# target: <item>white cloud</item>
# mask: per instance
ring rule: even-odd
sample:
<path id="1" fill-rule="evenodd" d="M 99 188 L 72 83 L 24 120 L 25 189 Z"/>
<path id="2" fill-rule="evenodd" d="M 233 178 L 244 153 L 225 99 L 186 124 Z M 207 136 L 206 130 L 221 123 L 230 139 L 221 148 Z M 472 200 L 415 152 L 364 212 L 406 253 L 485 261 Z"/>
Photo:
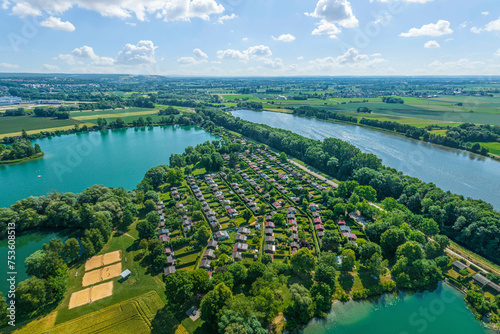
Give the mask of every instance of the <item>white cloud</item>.
<path id="1" fill-rule="evenodd" d="M 96 12 L 107 17 L 130 18 L 133 14 L 141 21 L 147 20 L 148 14 L 156 14 L 156 18 L 162 18 L 166 21 L 187 20 L 194 18 L 209 19 L 211 15 L 220 14 L 224 11 L 223 5 L 219 4 L 214 0 L 114 0 L 110 1 L 94 0 L 17 0 L 3 1 L 3 8 L 7 10 L 10 9 L 13 15 L 24 16 L 42 15 L 43 12 L 51 14 L 56 13 L 62 14 L 72 8 L 77 7 Z"/>
<path id="2" fill-rule="evenodd" d="M 257 45 L 259 46 L 255 46 L 248 48 L 245 52 L 245 53 L 253 57 L 265 57 L 273 55 L 269 47 L 264 45 Z"/>
<path id="3" fill-rule="evenodd" d="M 483 28 L 473 27 L 471 28 L 471 32 L 476 33 L 480 33 L 484 31 L 492 32 L 493 31 L 500 31 L 500 18 L 497 18 L 499 19 L 490 22 Z"/>
<path id="4" fill-rule="evenodd" d="M 152 41 L 148 40 L 141 40 L 136 45 L 130 44 L 126 44 L 122 51 L 119 52 L 116 59 L 116 64 L 127 65 L 144 65 L 156 63 L 155 54 L 155 49 L 157 48 Z"/>
<path id="5" fill-rule="evenodd" d="M 459 27 L 462 28 L 466 28 L 467 26 L 470 22 L 466 21 L 462 22 L 464 23 L 461 23 Z"/>
<path id="6" fill-rule="evenodd" d="M 185 66 L 196 65 L 204 63 L 208 62 L 207 61 L 206 59 L 196 59 L 193 57 L 181 57 L 177 59 L 177 61 L 178 63 Z"/>
<path id="7" fill-rule="evenodd" d="M 328 34 L 331 38 L 335 38 L 336 35 L 342 31 L 336 26 L 338 25 L 345 28 L 354 28 L 358 26 L 359 22 L 353 13 L 351 5 L 348 0 L 319 0 L 313 13 L 304 13 L 308 16 L 319 18 L 321 19 L 317 27 L 312 33 L 314 35 Z"/>
<path id="8" fill-rule="evenodd" d="M 75 30 L 75 27 L 71 22 L 67 21 L 62 22 L 60 18 L 51 16 L 46 20 L 41 22 L 40 25 L 44 27 L 53 29 L 71 32 Z"/>
<path id="9" fill-rule="evenodd" d="M 270 66 L 277 67 L 282 60 L 278 58 L 273 60 L 268 57 L 273 56 L 269 47 L 264 45 L 256 45 L 258 46 L 253 46 L 243 51 L 236 50 L 232 49 L 222 50 L 217 51 L 217 58 L 221 60 L 237 60 L 241 62 L 245 63 L 251 60 L 263 61 L 266 65 Z"/>
<path id="10" fill-rule="evenodd" d="M 95 53 L 92 47 L 86 46 L 84 46 L 80 48 L 76 48 L 72 51 L 72 55 L 76 57 L 87 59 L 91 59 L 93 60 L 99 58 Z"/>
<path id="11" fill-rule="evenodd" d="M 305 58 L 303 56 L 299 56 L 298 58 L 297 56 L 297 60 L 302 60 Z"/>
<path id="12" fill-rule="evenodd" d="M 349 48 L 344 54 L 337 57 L 332 57 L 320 58 L 309 62 L 311 65 L 311 70 L 320 71 L 327 71 L 331 70 L 340 69 L 344 67 L 357 68 L 364 68 L 374 66 L 374 65 L 385 61 L 384 59 L 376 57 L 374 58 L 364 54 L 360 54 L 359 51 L 353 48 Z"/>
<path id="13" fill-rule="evenodd" d="M 242 37 L 242 41 L 246 42 L 247 41 L 250 39 L 248 37 L 244 37 L 243 39 Z"/>
<path id="14" fill-rule="evenodd" d="M 278 37 L 272 36 L 273 40 L 277 41 L 286 42 L 291 42 L 295 40 L 296 39 L 295 36 L 294 36 L 290 34 L 283 34 Z"/>
<path id="15" fill-rule="evenodd" d="M 248 61 L 249 59 L 249 55 L 244 52 L 239 51 L 239 50 L 228 49 L 226 50 L 221 50 L 217 51 L 217 57 L 220 59 L 238 60 L 244 62 Z"/>
<path id="16" fill-rule="evenodd" d="M 330 38 L 337 38 L 337 36 L 341 31 L 335 24 L 326 22 L 325 20 L 321 20 L 318 24 L 318 28 L 317 28 L 313 30 L 312 35 L 319 35 L 328 34 Z"/>
<path id="17" fill-rule="evenodd" d="M 498 49 L 494 55 L 500 57 L 500 49 Z"/>
<path id="18" fill-rule="evenodd" d="M 198 48 L 193 50 L 193 55 L 197 58 L 203 59 L 207 59 L 208 58 L 207 54 L 206 54 Z"/>
<path id="19" fill-rule="evenodd" d="M 380 57 L 383 55 L 380 53 L 374 53 L 376 54 L 372 54 L 371 57 Z"/>
<path id="20" fill-rule="evenodd" d="M 487 16 L 490 14 L 488 11 L 487 11 L 485 11 L 480 14 Z"/>
<path id="21" fill-rule="evenodd" d="M 233 13 L 230 15 L 226 15 L 219 17 L 219 18 L 217 22 L 217 23 L 222 24 L 226 21 L 229 20 L 231 20 L 237 18 L 237 15 Z"/>
<path id="22" fill-rule="evenodd" d="M 426 42 L 424 45 L 425 48 L 440 48 L 440 46 L 438 42 L 434 40 L 433 40 Z"/>
<path id="23" fill-rule="evenodd" d="M 44 71 L 58 71 L 60 68 L 57 66 L 56 65 L 44 64 L 42 67 Z"/>
<path id="24" fill-rule="evenodd" d="M 124 23 L 133 27 L 135 27 L 137 24 L 133 22 L 126 22 Z"/>
<path id="25" fill-rule="evenodd" d="M 445 40 L 445 42 L 449 42 L 455 40 L 453 38 L 449 38 Z"/>
<path id="26" fill-rule="evenodd" d="M 0 68 L 11 69 L 17 69 L 21 67 L 18 65 L 7 63 L 0 63 Z"/>
<path id="27" fill-rule="evenodd" d="M 424 25 L 420 28 L 414 28 L 410 29 L 407 33 L 402 33 L 398 36 L 405 37 L 431 36 L 435 37 L 453 33 L 453 31 L 450 27 L 450 22 L 445 20 L 440 20 L 435 24 L 431 23 L 426 25 Z"/>

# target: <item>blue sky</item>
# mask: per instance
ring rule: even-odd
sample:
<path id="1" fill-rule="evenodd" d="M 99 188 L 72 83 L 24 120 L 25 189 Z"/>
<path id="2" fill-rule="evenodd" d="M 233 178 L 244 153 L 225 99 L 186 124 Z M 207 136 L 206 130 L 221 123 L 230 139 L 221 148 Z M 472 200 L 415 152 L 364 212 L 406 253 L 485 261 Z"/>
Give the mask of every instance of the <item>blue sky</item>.
<path id="1" fill-rule="evenodd" d="M 123 73 L 169 75 L 232 76 L 359 75 L 500 75 L 500 2 L 488 0 L 465 1 L 446 0 L 180 0 L 0 0 L 0 72 L 95 73 Z"/>

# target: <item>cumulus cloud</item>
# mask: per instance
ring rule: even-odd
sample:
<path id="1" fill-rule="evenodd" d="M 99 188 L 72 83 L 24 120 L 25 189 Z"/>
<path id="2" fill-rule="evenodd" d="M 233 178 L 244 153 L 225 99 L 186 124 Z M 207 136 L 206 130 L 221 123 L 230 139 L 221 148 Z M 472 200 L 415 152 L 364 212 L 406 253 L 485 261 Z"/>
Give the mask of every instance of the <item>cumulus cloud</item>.
<path id="1" fill-rule="evenodd" d="M 58 13 L 62 14 L 72 8 L 77 7 L 96 12 L 107 17 L 129 18 L 135 15 L 139 20 L 143 21 L 147 20 L 147 15 L 156 13 L 156 17 L 162 18 L 166 21 L 187 20 L 194 18 L 199 18 L 207 20 L 211 17 L 209 16 L 223 13 L 224 9 L 223 5 L 219 4 L 214 0 L 115 0 L 111 1 L 91 0 L 16 0 L 4 1 L 2 7 L 6 10 L 10 10 L 12 14 L 23 17 L 25 16 L 42 15 L 43 12 L 50 13 Z"/>
<path id="2" fill-rule="evenodd" d="M 440 46 L 438 42 L 434 40 L 433 40 L 426 42 L 424 45 L 425 48 L 440 48 Z"/>
<path id="3" fill-rule="evenodd" d="M 346 0 L 319 0 L 313 13 L 304 13 L 309 16 L 321 19 L 317 27 L 311 34 L 316 35 L 327 34 L 331 37 L 336 35 L 342 31 L 336 26 L 338 25 L 345 28 L 353 28 L 357 27 L 359 23 L 352 10 L 350 2 Z"/>
<path id="4" fill-rule="evenodd" d="M 239 50 L 228 49 L 226 50 L 221 50 L 217 51 L 217 57 L 220 59 L 234 60 L 238 60 L 244 62 L 248 61 L 249 59 L 249 55 L 244 52 L 239 51 Z"/>
<path id="5" fill-rule="evenodd" d="M 273 68 L 283 68 L 283 61 L 279 58 L 271 59 L 272 52 L 268 46 L 262 45 L 256 45 L 258 46 L 253 46 L 243 51 L 231 49 L 217 51 L 217 58 L 221 60 L 236 60 L 241 62 L 246 63 L 251 60 L 263 62 L 265 66 Z"/>
<path id="6" fill-rule="evenodd" d="M 148 40 L 141 40 L 136 45 L 132 44 L 126 44 L 122 51 L 119 52 L 116 58 L 116 63 L 122 65 L 146 65 L 156 63 L 155 54 L 156 47 L 152 41 Z"/>
<path id="7" fill-rule="evenodd" d="M 491 32 L 496 31 L 500 31 L 500 18 L 497 18 L 499 19 L 490 22 L 483 28 L 473 27 L 471 28 L 471 32 L 476 33 L 480 33 L 484 31 Z"/>
<path id="8" fill-rule="evenodd" d="M 148 65 L 156 63 L 155 54 L 155 49 L 157 48 L 152 41 L 141 41 L 136 44 L 126 44 L 124 48 L 119 52 L 115 58 L 101 56 L 97 55 L 93 48 L 85 45 L 79 48 L 75 48 L 70 54 L 60 54 L 52 59 L 60 61 L 72 66 L 84 66 L 84 65 L 101 67 L 109 67 L 118 65 L 129 66 L 137 66 Z"/>
<path id="9" fill-rule="evenodd" d="M 312 33 L 312 35 L 321 35 L 325 34 L 329 35 L 330 38 L 337 38 L 337 36 L 341 31 L 335 24 L 326 22 L 325 20 L 321 20 L 318 24 L 318 28 L 314 29 Z"/>
<path id="10" fill-rule="evenodd" d="M 0 68 L 9 69 L 17 69 L 21 67 L 18 65 L 7 63 L 0 63 Z"/>
<path id="11" fill-rule="evenodd" d="M 245 51 L 245 53 L 252 57 L 267 57 L 272 55 L 272 53 L 269 47 L 264 45 L 259 45 L 257 46 L 253 46 L 249 48 Z"/>
<path id="12" fill-rule="evenodd" d="M 354 48 L 349 48 L 344 54 L 337 57 L 329 57 L 316 59 L 309 62 L 313 69 L 320 71 L 338 69 L 346 66 L 354 68 L 363 68 L 371 66 L 385 61 L 384 59 L 377 57 L 371 57 L 365 54 L 360 54 L 360 52 Z"/>
<path id="13" fill-rule="evenodd" d="M 51 16 L 46 20 L 41 22 L 40 25 L 43 27 L 59 30 L 71 32 L 75 30 L 75 27 L 71 22 L 67 21 L 62 21 L 60 18 Z"/>
<path id="14" fill-rule="evenodd" d="M 197 58 L 203 59 L 207 59 L 208 58 L 207 54 L 206 54 L 201 50 L 198 48 L 193 50 L 193 55 Z"/>
<path id="15" fill-rule="evenodd" d="M 404 37 L 408 37 L 429 36 L 436 37 L 444 35 L 453 33 L 453 31 L 450 27 L 450 22 L 445 20 L 440 20 L 434 24 L 432 23 L 424 25 L 420 28 L 412 28 L 406 33 L 402 33 L 398 36 Z"/>
<path id="16" fill-rule="evenodd" d="M 219 17 L 218 21 L 216 22 L 223 25 L 225 21 L 230 20 L 237 18 L 237 15 L 233 13 L 230 15 L 226 15 Z"/>
<path id="17" fill-rule="evenodd" d="M 286 42 L 291 42 L 295 40 L 296 39 L 295 36 L 294 36 L 290 34 L 283 34 L 277 37 L 273 36 L 272 35 L 273 40 L 277 41 Z"/>

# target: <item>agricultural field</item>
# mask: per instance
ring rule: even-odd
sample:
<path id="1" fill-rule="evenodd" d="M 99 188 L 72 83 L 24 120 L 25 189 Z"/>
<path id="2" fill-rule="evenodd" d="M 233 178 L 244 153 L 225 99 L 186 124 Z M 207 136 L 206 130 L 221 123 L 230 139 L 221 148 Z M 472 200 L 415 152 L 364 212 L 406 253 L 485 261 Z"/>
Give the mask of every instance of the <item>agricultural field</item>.
<path id="1" fill-rule="evenodd" d="M 47 117 L 21 116 L 10 116 L 6 117 L 0 117 L 0 135 L 3 134 L 15 133 L 20 132 L 24 129 L 26 131 L 31 131 L 48 129 L 71 126 L 72 128 L 75 124 L 79 124 L 83 123 L 76 120 L 70 119 L 60 120 Z"/>

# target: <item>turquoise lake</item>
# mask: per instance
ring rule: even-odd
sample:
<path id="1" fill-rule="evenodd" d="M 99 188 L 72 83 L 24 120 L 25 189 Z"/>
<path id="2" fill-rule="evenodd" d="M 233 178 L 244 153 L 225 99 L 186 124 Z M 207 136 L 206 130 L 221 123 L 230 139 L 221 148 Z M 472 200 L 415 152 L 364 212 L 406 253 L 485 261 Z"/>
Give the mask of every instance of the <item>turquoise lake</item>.
<path id="1" fill-rule="evenodd" d="M 0 194 L 0 207 L 6 207 L 25 197 L 45 195 L 52 191 L 77 193 L 94 184 L 101 184 L 111 187 L 123 187 L 128 190 L 134 189 L 142 179 L 146 171 L 152 167 L 162 164 L 168 164 L 170 155 L 183 153 L 185 148 L 189 146 L 195 146 L 209 140 L 218 139 L 198 127 L 163 126 L 161 127 L 151 127 L 108 130 L 58 136 L 36 140 L 40 145 L 45 154 L 43 158 L 18 164 L 0 166 L 0 183 L 2 190 Z"/>

